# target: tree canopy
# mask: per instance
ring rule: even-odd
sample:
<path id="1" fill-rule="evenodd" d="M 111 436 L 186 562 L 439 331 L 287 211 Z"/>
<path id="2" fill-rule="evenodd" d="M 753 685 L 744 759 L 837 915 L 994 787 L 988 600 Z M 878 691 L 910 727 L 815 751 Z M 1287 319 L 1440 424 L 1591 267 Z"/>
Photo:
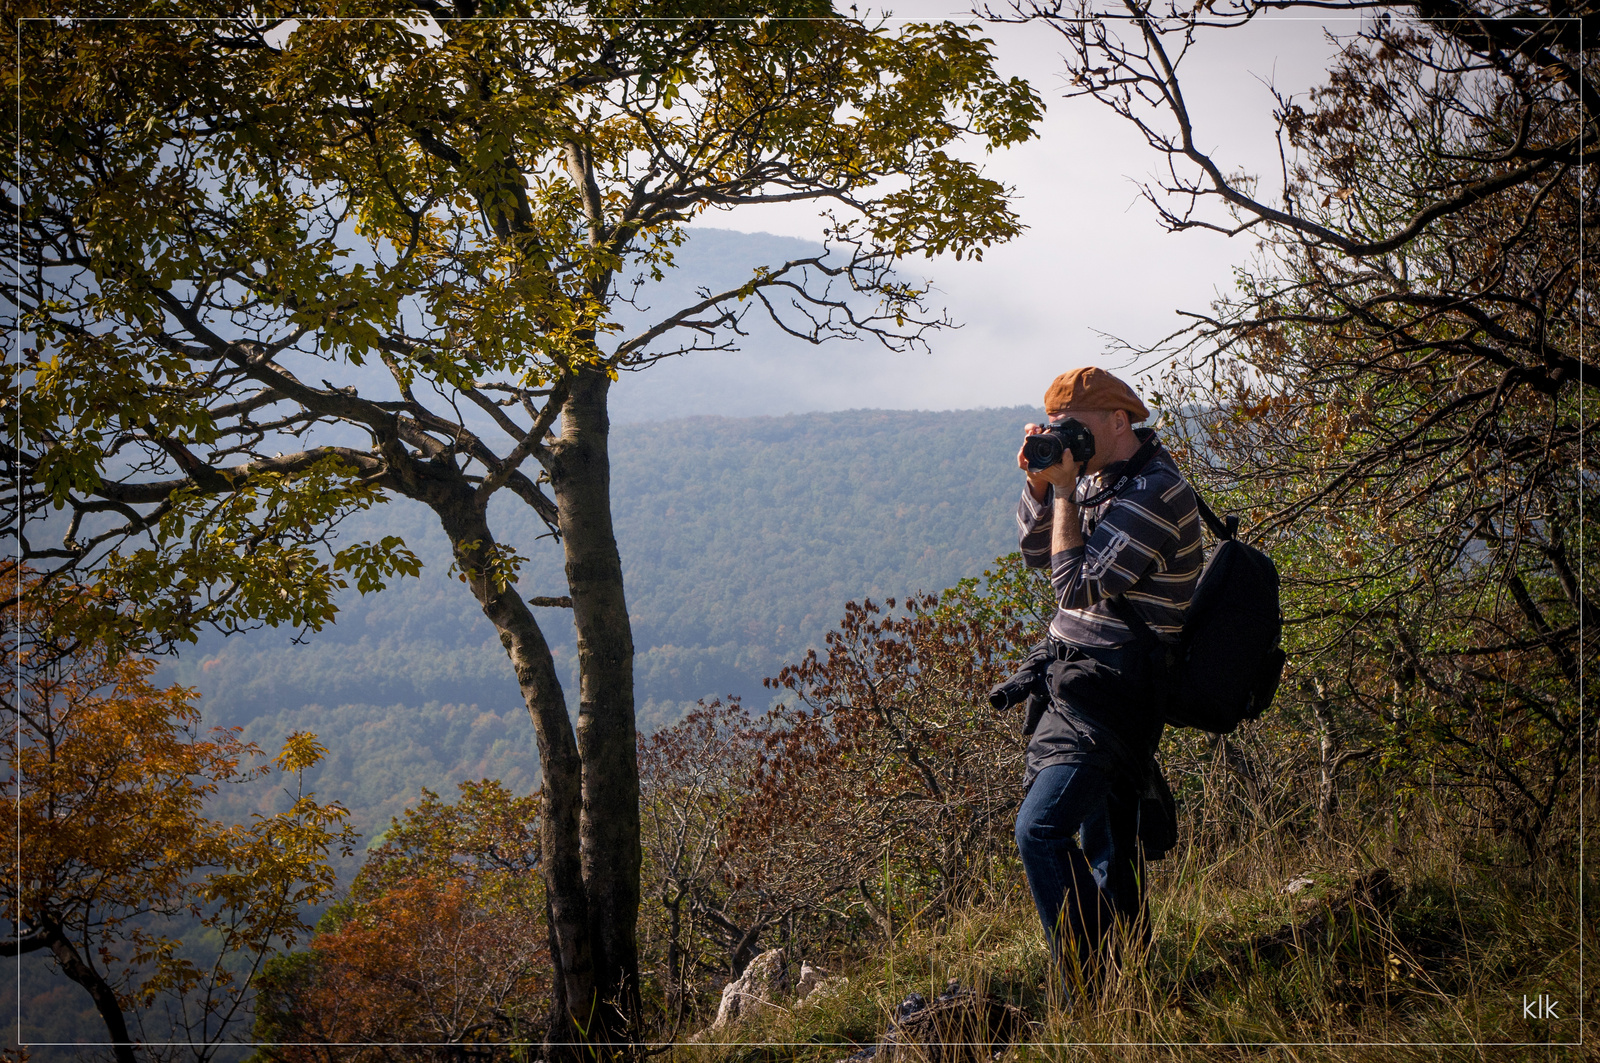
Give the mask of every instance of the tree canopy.
<path id="1" fill-rule="evenodd" d="M 1024 85 L 992 74 L 985 41 L 948 23 L 890 34 L 803 4 L 708 20 L 692 5 L 643 8 L 555 4 L 494 11 L 494 19 L 419 18 L 413 5 L 299 22 L 258 7 L 248 16 L 219 8 L 153 20 L 21 21 L 24 206 L 13 319 L 28 338 L 21 365 L 21 444 L 10 456 L 27 483 L 24 514 L 65 506 L 73 518 L 59 543 L 37 543 L 23 530 L 24 549 L 53 568 L 88 567 L 155 636 L 187 639 L 201 623 L 322 625 L 340 572 L 368 589 L 409 570 L 393 542 L 347 548 L 321 564 L 312 549 L 340 513 L 372 503 L 376 487 L 416 494 L 427 463 L 459 463 L 479 497 L 509 487 L 557 528 L 555 505 L 522 468 L 557 419 L 573 371 L 588 364 L 613 374 L 695 346 L 731 344 L 739 316 L 761 303 L 809 338 L 866 332 L 900 344 L 917 336 L 923 290 L 889 276 L 893 258 L 919 252 L 973 254 L 1020 231 L 999 186 L 945 148 L 969 132 L 992 149 L 1028 136 L 1038 103 Z M 667 269 L 685 223 L 710 207 L 805 199 L 835 204 L 831 254 L 762 266 L 747 281 L 622 337 L 609 319 L 634 275 Z M 504 576 L 516 560 L 489 550 L 483 569 Z M 325 442 L 318 433 L 339 424 L 356 431 Z"/>

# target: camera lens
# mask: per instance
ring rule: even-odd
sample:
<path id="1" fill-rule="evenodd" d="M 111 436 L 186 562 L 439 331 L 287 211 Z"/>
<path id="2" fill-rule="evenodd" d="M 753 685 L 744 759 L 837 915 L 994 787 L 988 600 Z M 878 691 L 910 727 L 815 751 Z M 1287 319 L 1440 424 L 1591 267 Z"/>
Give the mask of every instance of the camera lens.
<path id="1" fill-rule="evenodd" d="M 1061 440 L 1055 432 L 1047 432 L 1026 437 L 1023 446 L 1023 453 L 1030 469 L 1039 470 L 1050 467 L 1061 460 L 1064 448 Z"/>

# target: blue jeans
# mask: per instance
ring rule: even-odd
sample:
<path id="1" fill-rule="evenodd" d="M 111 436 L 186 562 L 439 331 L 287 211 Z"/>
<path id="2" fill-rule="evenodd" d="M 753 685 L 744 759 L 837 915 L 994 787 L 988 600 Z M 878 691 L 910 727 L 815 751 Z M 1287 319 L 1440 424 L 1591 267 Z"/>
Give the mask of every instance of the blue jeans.
<path id="1" fill-rule="evenodd" d="M 1142 899 L 1136 857 L 1136 823 L 1125 803 L 1115 800 L 1110 779 L 1098 768 L 1084 764 L 1051 765 L 1040 770 L 1020 808 L 1014 833 L 1031 892 L 1055 959 L 1064 966 L 1069 979 L 1088 989 L 1098 982 L 1115 918 L 1138 919 Z"/>

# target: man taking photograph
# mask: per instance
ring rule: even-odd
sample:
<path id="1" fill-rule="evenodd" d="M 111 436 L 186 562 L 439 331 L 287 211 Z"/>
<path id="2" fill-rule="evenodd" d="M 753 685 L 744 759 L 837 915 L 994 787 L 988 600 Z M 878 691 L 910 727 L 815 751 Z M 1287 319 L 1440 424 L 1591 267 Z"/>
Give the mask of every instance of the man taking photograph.
<path id="1" fill-rule="evenodd" d="M 1143 875 L 1137 840 L 1139 798 L 1151 774 L 1163 724 L 1152 655 L 1123 617 L 1135 613 L 1162 641 L 1177 641 L 1203 561 L 1197 499 L 1151 428 L 1135 428 L 1150 412 L 1127 383 L 1098 368 L 1079 368 L 1055 378 L 1044 396 L 1050 426 L 1029 424 L 1018 464 L 1028 475 L 1017 512 L 1020 551 L 1029 567 L 1048 567 L 1058 608 L 1048 631 L 1057 656 L 1049 671 L 1050 702 L 1027 747 L 1026 793 L 1014 831 L 1029 885 L 1055 958 L 1063 965 L 1069 996 L 1093 991 L 1104 979 L 1114 925 L 1143 926 Z"/>

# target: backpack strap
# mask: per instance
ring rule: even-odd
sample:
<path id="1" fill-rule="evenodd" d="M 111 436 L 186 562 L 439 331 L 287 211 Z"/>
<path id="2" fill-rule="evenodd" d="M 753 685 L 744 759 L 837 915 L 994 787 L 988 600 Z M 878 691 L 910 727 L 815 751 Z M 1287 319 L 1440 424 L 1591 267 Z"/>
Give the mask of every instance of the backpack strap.
<path id="1" fill-rule="evenodd" d="M 1121 593 L 1105 600 L 1113 611 L 1129 628 L 1136 637 L 1149 648 L 1164 645 L 1156 634 Z M 1195 496 L 1199 512 L 1205 523 L 1219 541 L 1232 539 L 1236 537 L 1240 521 L 1237 515 L 1230 515 L 1224 519 L 1219 518 L 1190 482 L 1189 485 Z"/>
<path id="2" fill-rule="evenodd" d="M 1115 483 L 1079 503 L 1084 508 L 1098 504 L 1120 492 L 1144 467 L 1154 455 L 1158 445 L 1154 431 L 1142 429 L 1143 434 L 1141 447 L 1127 462 Z M 1159 637 L 1121 593 L 1106 600 L 1113 611 L 1129 628 L 1136 638 L 1150 648 L 1164 646 Z M 1230 514 L 1224 519 L 1217 516 L 1191 482 L 1185 478 L 1195 496 L 1199 513 L 1209 529 L 1218 541 L 1236 538 L 1240 521 L 1238 516 Z"/>
<path id="3" fill-rule="evenodd" d="M 1106 600 L 1116 614 L 1130 629 L 1141 646 L 1153 670 L 1152 676 L 1157 707 L 1162 718 L 1170 721 L 1170 708 L 1178 696 L 1171 684 L 1172 672 L 1175 662 L 1170 647 L 1161 641 L 1150 626 L 1137 613 L 1123 595 L 1119 594 Z"/>
<path id="4" fill-rule="evenodd" d="M 1220 540 L 1235 539 L 1240 522 L 1238 515 L 1229 515 L 1224 522 L 1210 508 L 1191 482 L 1186 480 L 1195 496 L 1199 512 L 1216 539 Z"/>

